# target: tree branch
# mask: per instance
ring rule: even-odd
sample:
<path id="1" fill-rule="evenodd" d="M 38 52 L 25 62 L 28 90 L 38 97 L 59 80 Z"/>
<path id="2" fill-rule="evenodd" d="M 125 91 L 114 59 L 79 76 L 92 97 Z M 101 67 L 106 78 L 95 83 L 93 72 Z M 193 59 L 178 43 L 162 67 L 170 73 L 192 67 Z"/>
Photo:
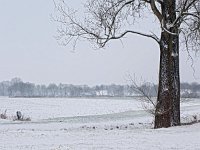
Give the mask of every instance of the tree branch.
<path id="1" fill-rule="evenodd" d="M 152 34 L 151 36 L 151 34 L 147 34 L 135 31 L 129 30 L 126 31 L 120 35 L 115 37 L 110 38 L 113 39 L 119 39 L 125 36 L 126 34 L 131 33 L 139 35 L 146 37 L 148 37 L 154 39 L 158 44 L 160 42 L 158 37 L 157 36 Z"/>
<path id="2" fill-rule="evenodd" d="M 162 15 L 156 6 L 155 1 L 156 0 L 150 0 L 150 2 L 151 8 L 154 14 L 156 15 L 160 22 L 161 22 L 163 17 L 162 16 Z"/>

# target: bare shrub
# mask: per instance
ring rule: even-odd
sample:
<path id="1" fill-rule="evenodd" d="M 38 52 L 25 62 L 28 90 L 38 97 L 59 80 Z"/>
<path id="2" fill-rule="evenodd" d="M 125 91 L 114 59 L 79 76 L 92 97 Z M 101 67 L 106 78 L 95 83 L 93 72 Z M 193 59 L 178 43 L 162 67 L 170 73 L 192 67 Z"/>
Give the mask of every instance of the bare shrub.
<path id="1" fill-rule="evenodd" d="M 26 117 L 23 115 L 22 114 L 20 111 L 17 111 L 16 114 L 16 116 L 13 116 L 13 121 L 31 121 L 31 118 L 30 117 Z M 20 114 L 20 115 L 19 116 L 19 114 Z"/>
<path id="2" fill-rule="evenodd" d="M 7 110 L 4 111 L 4 112 L 0 114 L 0 118 L 3 119 L 7 119 L 8 118 L 7 114 Z"/>
<path id="3" fill-rule="evenodd" d="M 16 121 L 31 121 L 31 118 L 29 117 L 23 116 L 25 115 L 20 114 L 20 117 L 19 115 L 19 111 L 17 111 L 16 115 L 12 116 L 8 116 L 7 113 L 7 109 L 2 113 L 0 113 L 0 119 L 4 119 Z"/>
<path id="4" fill-rule="evenodd" d="M 127 76 L 127 80 L 130 84 L 130 88 L 137 94 L 138 94 L 138 98 L 141 103 L 142 106 L 145 111 L 154 116 L 155 116 L 155 114 L 157 102 L 155 98 L 157 95 L 157 88 L 155 84 L 148 82 L 145 81 L 141 79 L 140 83 L 138 84 L 137 80 L 135 76 L 133 78 L 129 73 Z"/>

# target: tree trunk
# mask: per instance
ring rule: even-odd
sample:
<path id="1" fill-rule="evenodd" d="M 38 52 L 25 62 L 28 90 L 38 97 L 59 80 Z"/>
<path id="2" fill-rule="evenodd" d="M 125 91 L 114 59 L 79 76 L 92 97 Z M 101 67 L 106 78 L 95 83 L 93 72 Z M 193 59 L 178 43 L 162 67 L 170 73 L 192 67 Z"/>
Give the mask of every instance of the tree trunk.
<path id="1" fill-rule="evenodd" d="M 159 82 L 158 93 L 156 109 L 155 116 L 155 128 L 168 127 L 172 126 L 171 125 L 171 107 L 170 107 L 172 102 L 171 87 L 171 78 L 170 65 L 169 65 L 171 60 L 170 59 L 170 53 L 168 47 L 168 40 L 169 36 L 165 37 L 165 33 L 162 33 L 161 37 L 160 52 L 160 65 L 159 78 Z"/>
<path id="2" fill-rule="evenodd" d="M 160 61 L 159 82 L 158 93 L 156 109 L 155 114 L 155 128 L 168 127 L 173 126 L 180 125 L 180 87 L 179 66 L 179 44 L 178 27 L 169 27 L 174 21 L 176 18 L 176 11 L 175 13 L 176 7 L 175 0 L 165 0 L 162 6 L 163 24 L 165 29 L 169 31 L 169 32 L 163 30 L 161 34 L 160 47 Z M 178 33 L 176 34 L 170 34 L 172 33 Z"/>

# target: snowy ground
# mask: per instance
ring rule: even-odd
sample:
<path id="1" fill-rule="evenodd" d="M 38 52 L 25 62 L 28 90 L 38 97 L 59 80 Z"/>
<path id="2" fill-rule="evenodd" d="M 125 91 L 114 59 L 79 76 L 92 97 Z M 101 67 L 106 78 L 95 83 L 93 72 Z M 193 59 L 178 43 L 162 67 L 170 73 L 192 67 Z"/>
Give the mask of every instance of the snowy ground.
<path id="1" fill-rule="evenodd" d="M 109 149 L 118 150 L 118 149 L 123 150 L 127 149 L 134 150 L 196 150 L 200 150 L 200 123 L 189 126 L 176 127 L 165 129 L 152 130 L 152 124 L 153 118 L 143 110 L 139 101 L 128 99 L 55 99 L 51 98 L 41 99 L 23 99 L 21 98 L 11 99 L 3 97 L 0 100 L 0 113 L 7 109 L 7 116 L 13 116 L 18 109 L 26 116 L 31 118 L 32 122 L 24 122 L 12 121 L 12 119 L 4 120 L 0 120 L 0 150 L 77 150 L 75 149 L 86 150 L 105 150 Z M 199 118 L 200 110 L 200 99 L 191 99 L 183 101 L 181 109 L 182 109 L 182 121 L 189 121 L 190 117 L 196 114 Z"/>

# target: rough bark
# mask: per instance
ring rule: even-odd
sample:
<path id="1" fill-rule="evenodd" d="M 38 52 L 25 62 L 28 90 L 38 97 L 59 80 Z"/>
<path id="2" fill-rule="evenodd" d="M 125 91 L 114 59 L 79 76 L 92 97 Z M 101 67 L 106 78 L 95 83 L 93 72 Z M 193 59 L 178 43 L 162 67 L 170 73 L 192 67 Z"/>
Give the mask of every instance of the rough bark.
<path id="1" fill-rule="evenodd" d="M 170 108 L 172 99 L 171 94 L 170 81 L 170 77 L 171 75 L 169 69 L 170 71 L 170 64 L 169 66 L 170 60 L 170 54 L 168 48 L 168 40 L 167 42 L 168 37 L 165 37 L 165 33 L 162 33 L 161 37 L 160 52 L 160 65 L 159 78 L 159 82 L 158 93 L 156 109 L 155 116 L 155 128 L 168 127 L 172 126 L 171 125 L 171 113 Z"/>
<path id="2" fill-rule="evenodd" d="M 164 31 L 161 33 L 160 50 L 160 61 L 159 82 L 158 93 L 156 110 L 155 115 L 155 126 L 153 127 L 157 128 L 175 126 L 180 124 L 180 87 L 179 66 L 179 44 L 178 27 L 175 26 L 171 27 L 170 26 L 176 18 L 176 14 L 175 10 L 176 10 L 175 0 L 170 1 L 170 0 L 163 2 L 162 8 L 163 22 L 163 27 L 170 32 Z M 173 33 L 178 33 L 176 34 L 171 34 Z"/>

